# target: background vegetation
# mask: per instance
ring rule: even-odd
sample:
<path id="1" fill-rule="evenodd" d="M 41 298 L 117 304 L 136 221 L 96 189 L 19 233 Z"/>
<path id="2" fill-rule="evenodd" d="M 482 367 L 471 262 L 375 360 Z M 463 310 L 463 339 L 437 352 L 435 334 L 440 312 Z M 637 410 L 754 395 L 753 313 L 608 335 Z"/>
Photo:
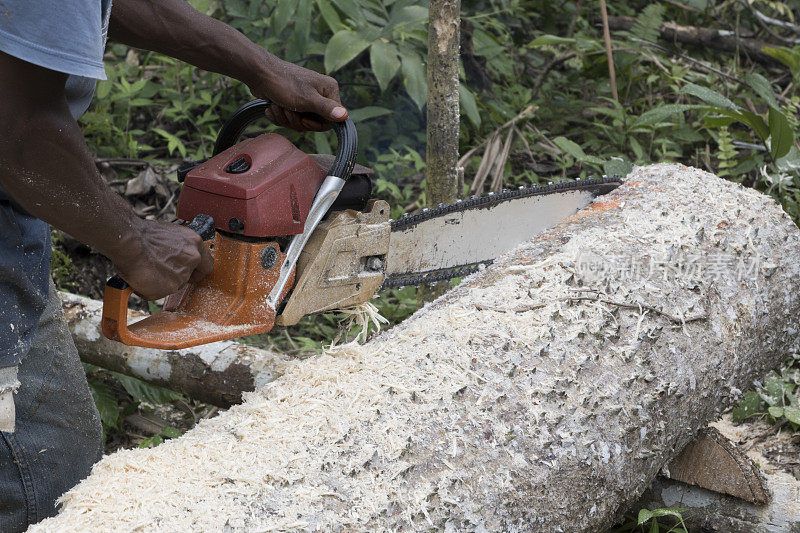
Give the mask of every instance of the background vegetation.
<path id="1" fill-rule="evenodd" d="M 618 28 L 611 35 L 619 99 L 613 99 L 597 3 L 580 0 L 463 0 L 460 145 L 465 171 L 464 194 L 605 173 L 625 175 L 634 165 L 671 160 L 701 168 L 773 195 L 796 221 L 800 218 L 800 154 L 797 137 L 800 132 L 800 7 L 796 2 L 764 0 L 681 0 L 613 2 L 608 9 Z M 226 21 L 280 57 L 335 76 L 341 85 L 343 100 L 357 124 L 361 141 L 359 161 L 377 170 L 377 192 L 391 203 L 394 218 L 424 204 L 425 69 L 427 2 L 421 0 L 189 0 L 198 9 Z M 156 54 L 110 44 L 106 58 L 108 81 L 98 83 L 94 105 L 80 121 L 101 169 L 110 181 L 123 184 L 149 168 L 168 182 L 179 162 L 208 156 L 217 130 L 227 115 L 251 97 L 242 84 Z M 762 414 L 797 427 L 797 359 L 791 359 L 781 375 L 771 376 L 759 390 L 745 395 L 738 417 Z M 298 326 L 247 341 L 304 355 L 337 336 L 339 318 L 331 314 L 306 319 Z M 666 23 L 723 31 L 728 48 L 664 37 L 661 25 Z M 376 302 L 384 316 L 396 323 L 416 308 L 414 288 L 386 292 Z M 306 151 L 331 152 L 330 135 L 282 132 Z M 71 259 L 61 254 L 56 265 L 56 276 L 66 281 Z M 142 402 L 118 381 L 111 384 L 129 393 L 117 411 Z M 111 380 L 91 368 L 93 380 Z"/>

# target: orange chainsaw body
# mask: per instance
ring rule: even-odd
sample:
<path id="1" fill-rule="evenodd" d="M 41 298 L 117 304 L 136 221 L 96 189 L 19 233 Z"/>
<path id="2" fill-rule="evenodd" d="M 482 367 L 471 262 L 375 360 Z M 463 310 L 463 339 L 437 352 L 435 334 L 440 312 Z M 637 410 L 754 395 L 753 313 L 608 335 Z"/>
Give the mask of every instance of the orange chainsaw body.
<path id="1" fill-rule="evenodd" d="M 301 233 L 315 193 L 327 174 L 314 159 L 277 134 L 265 134 L 234 145 L 188 172 L 178 205 L 178 217 L 188 221 L 199 214 L 210 215 L 217 230 L 214 237 L 205 242 L 215 259 L 214 271 L 198 284 L 189 284 L 177 293 L 167 297 L 162 310 L 131 325 L 127 325 L 128 301 L 134 288 L 109 282 L 105 287 L 102 329 L 106 337 L 131 345 L 164 349 L 178 349 L 230 338 L 267 332 L 274 326 L 277 310 L 267 304 L 267 298 L 276 282 L 285 257 L 275 238 Z M 290 291 L 294 278 L 293 272 L 282 294 Z"/>
<path id="2" fill-rule="evenodd" d="M 225 339 L 268 332 L 274 326 L 276 311 L 265 302 L 276 280 L 285 257 L 275 242 L 263 243 L 246 242 L 218 234 L 206 243 L 215 257 L 215 269 L 198 284 L 189 284 L 182 290 L 166 298 L 162 311 L 128 326 L 128 300 L 134 289 L 130 287 L 120 290 L 107 285 L 105 289 L 102 328 L 107 337 L 125 344 L 164 349 L 180 349 Z M 262 258 L 266 255 L 274 259 L 274 264 L 266 269 Z M 290 291 L 293 276 L 283 293 Z"/>

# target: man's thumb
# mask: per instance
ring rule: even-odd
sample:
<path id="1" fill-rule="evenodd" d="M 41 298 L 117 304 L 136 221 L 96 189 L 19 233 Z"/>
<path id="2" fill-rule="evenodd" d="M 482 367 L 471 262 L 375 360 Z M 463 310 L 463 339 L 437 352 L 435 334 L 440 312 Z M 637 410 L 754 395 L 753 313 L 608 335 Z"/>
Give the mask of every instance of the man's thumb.
<path id="1" fill-rule="evenodd" d="M 318 114 L 326 119 L 337 122 L 344 121 L 348 116 L 348 111 L 340 104 L 334 100 L 326 99 L 322 99 L 319 104 L 319 109 Z"/>

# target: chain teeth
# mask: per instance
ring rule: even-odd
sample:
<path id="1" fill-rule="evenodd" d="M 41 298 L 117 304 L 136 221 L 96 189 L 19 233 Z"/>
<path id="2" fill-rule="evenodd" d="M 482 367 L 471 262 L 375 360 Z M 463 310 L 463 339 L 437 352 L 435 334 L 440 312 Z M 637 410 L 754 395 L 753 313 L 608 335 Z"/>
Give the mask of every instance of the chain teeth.
<path id="1" fill-rule="evenodd" d="M 461 212 L 471 209 L 492 207 L 502 202 L 531 196 L 542 195 L 569 190 L 592 190 L 598 195 L 606 194 L 620 185 L 623 181 L 617 176 L 555 183 L 538 186 L 524 187 L 514 190 L 505 190 L 500 193 L 491 193 L 482 197 L 472 196 L 467 200 L 460 200 L 455 203 L 430 209 L 427 208 L 413 215 L 404 214 L 402 218 L 390 222 L 392 232 L 405 230 L 427 220 L 456 212 Z M 436 282 L 469 275 L 477 271 L 483 266 L 492 265 L 493 259 L 469 264 L 421 272 L 414 272 L 395 274 L 386 277 L 380 289 L 398 288 Z"/>
<path id="2" fill-rule="evenodd" d="M 380 289 L 401 288 L 408 286 L 425 284 L 448 280 L 457 277 L 463 277 L 476 272 L 480 269 L 493 263 L 492 259 L 475 263 L 417 273 L 413 273 L 393 274 L 386 277 Z"/>

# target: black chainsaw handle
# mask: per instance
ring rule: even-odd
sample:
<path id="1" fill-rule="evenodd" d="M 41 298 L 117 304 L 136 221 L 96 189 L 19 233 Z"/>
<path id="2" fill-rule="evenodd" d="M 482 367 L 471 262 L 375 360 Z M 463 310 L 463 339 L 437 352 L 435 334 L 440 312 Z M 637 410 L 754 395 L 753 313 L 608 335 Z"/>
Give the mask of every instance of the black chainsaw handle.
<path id="1" fill-rule="evenodd" d="M 263 117 L 267 109 L 271 104 L 267 100 L 257 99 L 240 106 L 225 123 L 219 131 L 213 152 L 214 156 L 234 145 L 247 127 L 256 120 Z M 358 140 L 356 129 L 352 120 L 348 117 L 344 122 L 329 121 L 338 137 L 338 145 L 336 158 L 328 174 L 346 180 L 350 177 L 356 161 Z"/>

